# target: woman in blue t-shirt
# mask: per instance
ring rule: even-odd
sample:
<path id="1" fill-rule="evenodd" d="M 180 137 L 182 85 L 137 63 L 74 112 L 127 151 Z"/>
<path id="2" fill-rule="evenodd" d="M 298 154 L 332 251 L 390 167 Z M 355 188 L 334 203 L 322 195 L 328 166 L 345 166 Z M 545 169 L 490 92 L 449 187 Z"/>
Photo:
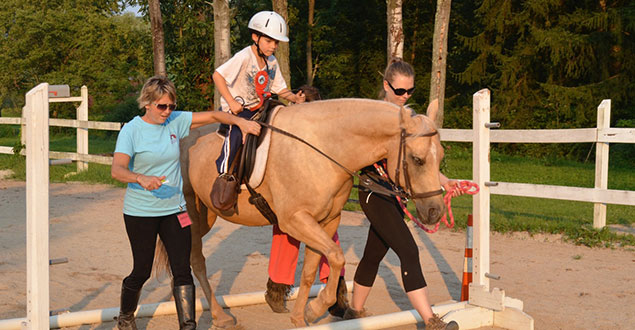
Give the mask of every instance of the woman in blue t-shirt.
<path id="1" fill-rule="evenodd" d="M 180 329 L 195 329 L 195 292 L 190 266 L 191 234 L 182 187 L 182 179 L 179 160 L 179 140 L 189 135 L 190 129 L 216 122 L 239 126 L 242 132 L 256 135 L 260 134 L 260 124 L 221 111 L 193 112 L 174 111 L 176 107 L 176 87 L 167 77 L 155 76 L 147 80 L 142 89 L 138 101 L 139 107 L 145 110 L 145 114 L 134 118 L 121 129 L 118 137 L 111 170 L 111 177 L 128 184 L 123 210 L 126 229 L 133 255 L 133 270 L 122 282 L 120 309 L 117 325 L 119 329 L 136 329 L 134 315 L 142 287 L 151 274 L 156 238 L 158 234 L 166 249 L 173 277 L 173 289 Z"/>

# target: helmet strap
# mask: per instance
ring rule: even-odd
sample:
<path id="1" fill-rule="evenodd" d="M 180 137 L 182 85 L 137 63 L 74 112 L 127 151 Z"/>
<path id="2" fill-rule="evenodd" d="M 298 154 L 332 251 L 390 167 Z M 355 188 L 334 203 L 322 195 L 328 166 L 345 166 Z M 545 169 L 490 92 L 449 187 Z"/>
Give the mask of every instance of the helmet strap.
<path id="1" fill-rule="evenodd" d="M 267 57 L 260 49 L 259 44 L 260 38 L 261 40 L 262 35 L 261 33 L 257 33 L 258 37 L 257 41 L 255 42 L 258 56 L 262 58 L 265 64 L 267 73 L 269 71 Z"/>

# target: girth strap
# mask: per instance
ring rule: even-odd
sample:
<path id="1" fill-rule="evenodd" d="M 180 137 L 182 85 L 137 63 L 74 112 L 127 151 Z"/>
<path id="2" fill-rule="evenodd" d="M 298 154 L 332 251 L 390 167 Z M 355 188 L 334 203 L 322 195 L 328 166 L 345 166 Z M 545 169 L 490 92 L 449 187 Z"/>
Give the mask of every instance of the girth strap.
<path id="1" fill-rule="evenodd" d="M 250 204 L 254 205 L 265 218 L 272 224 L 278 224 L 278 220 L 276 215 L 271 208 L 265 198 L 251 187 L 247 181 L 244 182 L 250 194 L 249 200 Z"/>

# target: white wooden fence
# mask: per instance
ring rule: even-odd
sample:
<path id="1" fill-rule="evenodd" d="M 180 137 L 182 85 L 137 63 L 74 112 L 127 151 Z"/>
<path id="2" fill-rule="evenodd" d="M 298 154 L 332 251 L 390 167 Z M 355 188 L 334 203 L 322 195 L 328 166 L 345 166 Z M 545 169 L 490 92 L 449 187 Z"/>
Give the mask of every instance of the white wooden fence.
<path id="1" fill-rule="evenodd" d="M 490 132 L 489 127 L 476 126 L 471 129 L 440 129 L 442 141 L 467 142 L 474 143 L 473 165 L 484 178 L 483 182 L 477 182 L 482 188 L 487 187 L 492 194 L 590 202 L 595 203 L 593 227 L 600 228 L 606 226 L 606 204 L 635 205 L 635 191 L 613 190 L 607 189 L 608 177 L 609 143 L 635 143 L 635 128 L 609 128 L 611 101 L 603 100 L 598 108 L 597 128 L 569 129 L 513 130 L 494 130 Z M 595 188 L 572 187 L 502 182 L 490 182 L 489 163 L 484 167 L 482 160 L 483 156 L 489 158 L 490 143 L 596 143 L 596 155 Z M 88 153 L 88 129 L 120 131 L 121 123 L 88 121 L 88 89 L 83 85 L 80 97 L 49 98 L 49 102 L 80 102 L 77 111 L 77 119 L 49 119 L 49 126 L 72 127 L 77 128 L 77 152 L 65 152 L 49 151 L 49 159 L 70 159 L 78 162 L 77 171 L 86 170 L 88 162 L 110 165 L 113 161 L 111 156 L 92 155 Z M 490 91 L 485 89 L 474 94 L 474 121 L 489 125 L 490 107 Z M 0 124 L 24 125 L 24 118 L 0 117 Z M 13 154 L 12 147 L 0 146 L 0 153 Z M 486 127 L 487 131 L 479 132 Z M 22 154 L 26 154 L 23 149 Z"/>
<path id="2" fill-rule="evenodd" d="M 48 121 L 50 126 L 77 128 L 77 147 L 76 152 L 69 152 L 49 151 L 49 159 L 70 159 L 77 162 L 77 171 L 79 172 L 87 169 L 89 163 L 96 163 L 108 165 L 112 164 L 112 157 L 99 155 L 89 154 L 88 133 L 88 129 L 119 131 L 122 125 L 121 123 L 113 122 L 88 121 L 88 90 L 86 86 L 81 86 L 81 96 L 75 97 L 58 97 L 54 96 L 49 92 L 48 103 L 73 102 L 79 102 L 79 106 L 76 109 L 76 119 L 60 119 L 50 118 Z M 25 129 L 26 121 L 24 117 L 26 105 L 24 106 L 22 117 L 0 117 L 0 124 L 22 125 L 21 144 L 26 146 L 26 138 Z M 4 146 L 0 146 L 0 154 L 13 154 L 13 147 Z M 26 156 L 26 151 L 22 149 L 21 154 Z"/>
<path id="3" fill-rule="evenodd" d="M 597 128 L 574 129 L 490 130 L 496 126 L 490 122 L 490 92 L 486 88 L 474 94 L 473 99 L 474 106 L 473 129 L 440 129 L 441 139 L 445 141 L 472 142 L 474 146 L 473 155 L 474 179 L 479 185 L 482 191 L 477 195 L 481 198 L 487 195 L 487 205 L 480 205 L 489 211 L 489 193 L 501 195 L 531 197 L 588 202 L 594 203 L 594 217 L 593 226 L 600 229 L 606 225 L 606 204 L 635 205 L 635 191 L 615 190 L 607 189 L 608 177 L 609 143 L 635 143 L 635 128 L 609 128 L 611 103 L 608 99 L 602 101 L 598 108 Z M 490 182 L 489 158 L 490 143 L 596 143 L 596 157 L 595 184 L 594 188 L 587 188 L 503 182 Z"/>

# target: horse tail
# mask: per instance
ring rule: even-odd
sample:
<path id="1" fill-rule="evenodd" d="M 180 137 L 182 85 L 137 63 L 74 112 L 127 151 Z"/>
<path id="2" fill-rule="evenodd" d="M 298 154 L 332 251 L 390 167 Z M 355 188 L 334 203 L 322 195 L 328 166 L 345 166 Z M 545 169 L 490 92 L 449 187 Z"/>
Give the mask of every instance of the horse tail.
<path id="1" fill-rule="evenodd" d="M 156 243 L 154 259 L 153 264 L 152 274 L 152 278 L 161 279 L 166 273 L 168 276 L 172 276 L 171 271 L 169 266 L 169 262 L 167 252 L 165 247 L 161 239 L 159 238 Z"/>

